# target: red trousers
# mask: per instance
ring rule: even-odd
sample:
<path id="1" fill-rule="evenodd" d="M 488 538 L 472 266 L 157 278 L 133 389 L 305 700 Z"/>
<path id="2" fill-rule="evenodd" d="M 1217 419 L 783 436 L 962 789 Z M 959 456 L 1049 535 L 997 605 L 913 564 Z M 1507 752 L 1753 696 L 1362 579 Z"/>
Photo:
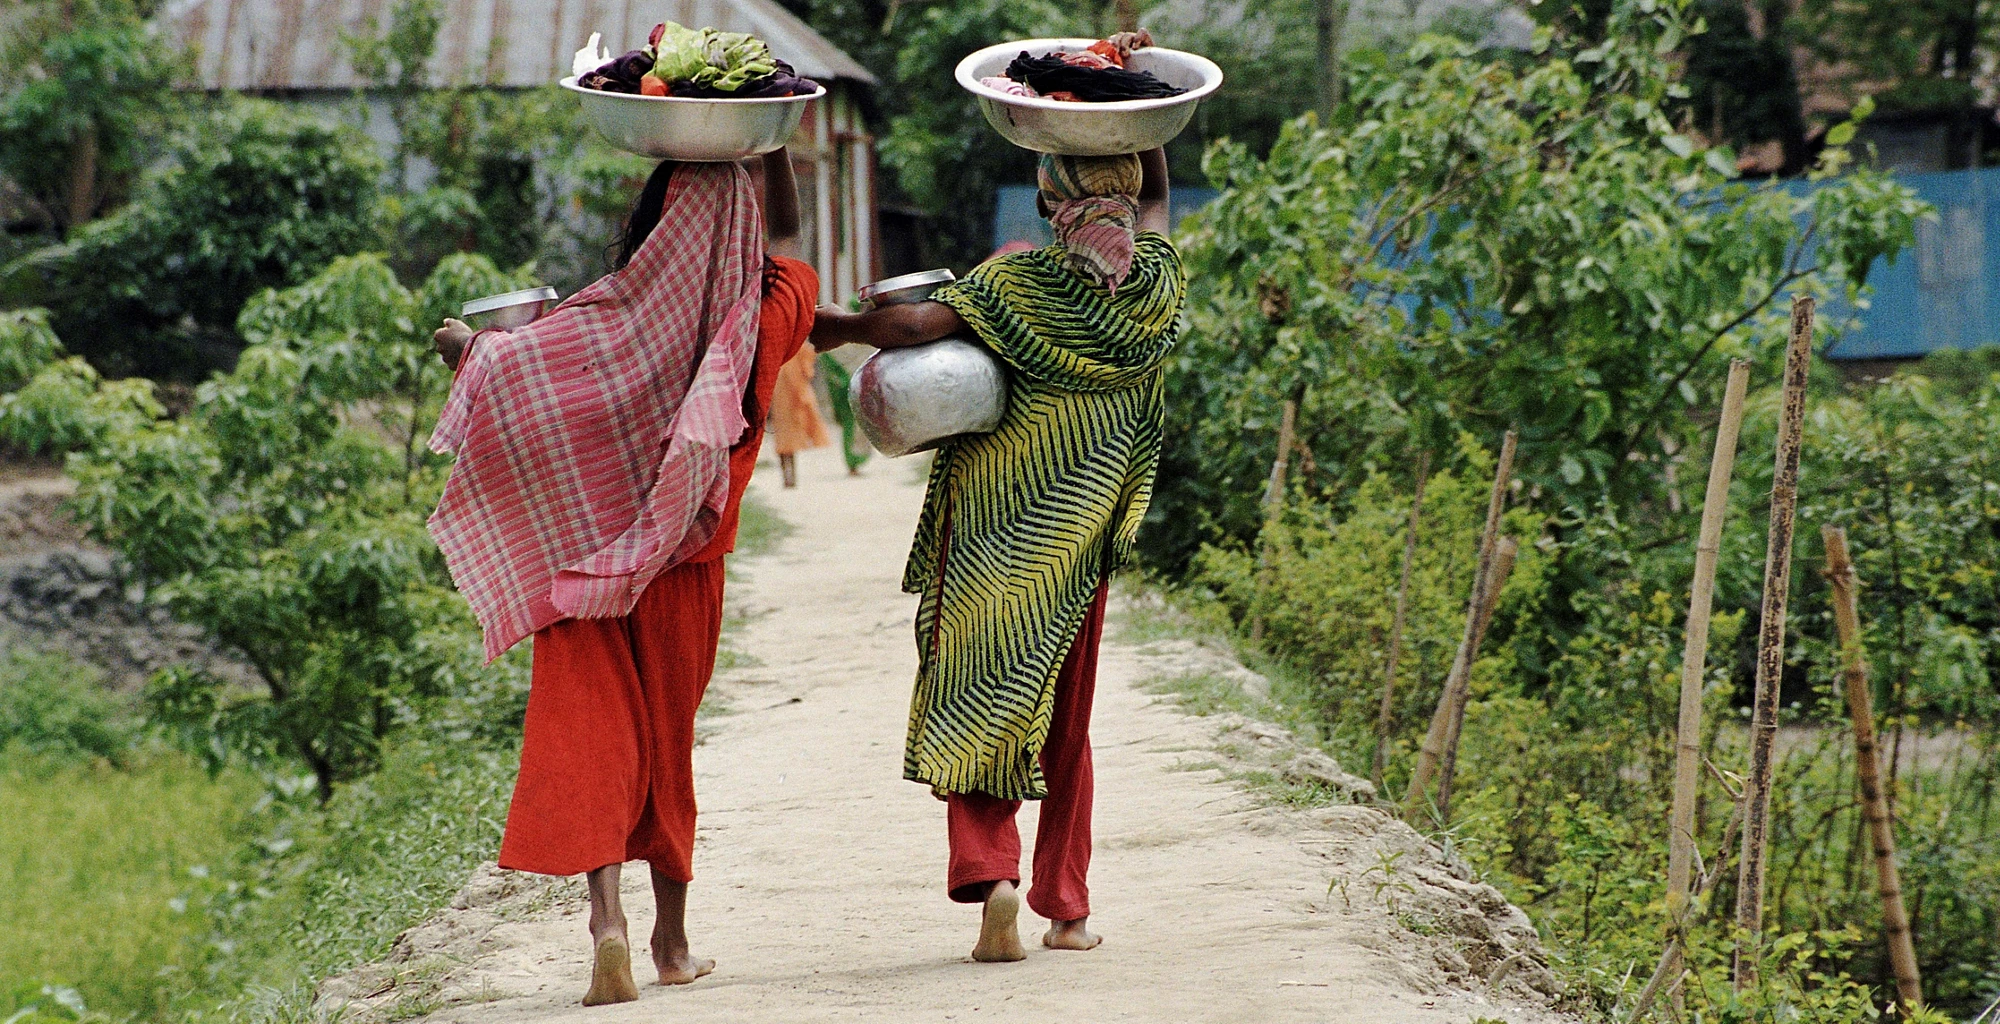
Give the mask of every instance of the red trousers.
<path id="1" fill-rule="evenodd" d="M 644 860 L 671 879 L 690 882 L 696 811 L 692 773 L 695 714 L 714 669 L 722 615 L 724 560 L 717 558 L 670 568 L 649 585 L 630 614 L 622 618 L 564 620 L 536 633 L 520 769 L 499 857 L 502 868 L 569 876 L 632 860 Z"/>
<path id="2" fill-rule="evenodd" d="M 1053 921 L 1069 921 L 1089 916 L 1087 876 L 1091 853 L 1091 822 L 1094 788 L 1089 732 L 1098 654 L 1105 612 L 1106 588 L 1101 583 L 1056 680 L 1050 734 L 1038 758 L 1048 791 L 1041 807 L 1034 852 L 1032 886 L 1025 899 L 1034 912 Z M 981 902 L 983 883 L 1020 880 L 1021 841 L 1015 818 L 1021 802 L 975 792 L 949 795 L 947 816 L 950 851 L 948 878 L 951 899 L 960 902 Z"/>

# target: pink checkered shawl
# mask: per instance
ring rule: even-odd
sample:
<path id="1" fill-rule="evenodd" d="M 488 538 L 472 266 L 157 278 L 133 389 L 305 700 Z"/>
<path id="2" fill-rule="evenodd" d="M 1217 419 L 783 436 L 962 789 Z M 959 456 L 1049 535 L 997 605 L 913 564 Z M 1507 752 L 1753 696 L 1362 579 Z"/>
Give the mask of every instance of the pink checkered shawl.
<path id="1" fill-rule="evenodd" d="M 431 449 L 458 457 L 429 526 L 454 579 L 483 627 L 488 660 L 559 619 L 627 615 L 643 590 L 659 573 L 702 548 L 712 536 L 730 495 L 729 449 L 745 431 L 744 392 L 753 366 L 761 298 L 762 226 L 748 174 L 736 164 L 687 164 L 675 170 L 659 223 L 625 269 L 601 278 L 526 328 L 481 335 L 462 366 L 431 439 Z"/>

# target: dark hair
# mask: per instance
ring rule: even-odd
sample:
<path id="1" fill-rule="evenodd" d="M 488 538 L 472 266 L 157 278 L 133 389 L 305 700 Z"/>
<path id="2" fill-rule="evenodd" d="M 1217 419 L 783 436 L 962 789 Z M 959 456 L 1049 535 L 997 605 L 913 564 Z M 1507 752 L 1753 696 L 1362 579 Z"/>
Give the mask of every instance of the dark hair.
<path id="1" fill-rule="evenodd" d="M 658 165 L 650 175 L 627 221 L 623 235 L 617 243 L 618 251 L 612 266 L 613 271 L 626 267 L 657 225 L 663 212 L 664 202 L 677 162 L 669 160 Z"/>
<path id="2" fill-rule="evenodd" d="M 627 220 L 623 234 L 615 244 L 618 251 L 610 267 L 614 272 L 624 269 L 658 224 L 663 212 L 665 197 L 678 163 L 670 160 L 659 164 L 650 175 Z M 777 268 L 767 252 L 763 262 L 764 278 L 763 291 L 768 295 Z"/>

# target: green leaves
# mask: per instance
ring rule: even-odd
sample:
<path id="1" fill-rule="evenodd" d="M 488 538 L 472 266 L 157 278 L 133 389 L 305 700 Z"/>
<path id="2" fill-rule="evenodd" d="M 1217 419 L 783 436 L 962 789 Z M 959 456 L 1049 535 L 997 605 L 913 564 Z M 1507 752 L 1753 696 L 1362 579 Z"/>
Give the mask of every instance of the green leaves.
<path id="1" fill-rule="evenodd" d="M 244 301 L 264 287 L 297 284 L 339 256 L 364 249 L 374 238 L 373 207 L 381 165 L 365 136 L 266 103 L 240 100 L 188 128 L 159 170 L 141 184 L 130 206 L 73 234 L 67 243 L 27 258 L 25 265 L 44 281 L 54 325 L 76 351 L 112 373 L 198 377 L 219 358 L 240 346 L 234 326 Z"/>
<path id="2" fill-rule="evenodd" d="M 528 274 L 502 271 L 481 256 L 448 257 L 415 293 L 403 286 L 379 255 L 340 257 L 297 287 L 262 292 L 245 305 L 237 327 L 253 343 L 231 371 L 200 386 L 193 409 L 175 421 L 160 419 L 157 405 L 106 423 L 71 460 L 78 511 L 97 539 L 114 547 L 181 619 L 197 624 L 256 671 L 263 693 L 182 671 L 161 676 L 148 694 L 154 722 L 214 765 L 233 758 L 295 760 L 313 771 L 321 796 L 375 768 L 385 739 L 476 669 L 481 660 L 476 627 L 456 600 L 423 522 L 443 478 L 443 463 L 421 446 L 449 380 L 430 350 L 429 329 L 467 298 L 520 287 Z M 86 405 L 132 401 L 93 376 L 76 382 Z M 44 370 L 24 392 L 0 398 L 1 427 L 30 393 L 52 371 Z"/>
<path id="3" fill-rule="evenodd" d="M 1550 510 L 1658 500 L 1663 466 L 1699 429 L 1680 410 L 1716 401 L 1726 360 L 1781 332 L 1782 306 L 1793 290 L 1856 290 L 1868 261 L 1908 246 L 1922 204 L 1880 175 L 1856 172 L 1805 192 L 1735 182 L 1735 153 L 1669 130 L 1664 111 L 1674 66 L 1654 45 L 1687 29 L 1683 4 L 1617 5 L 1603 42 L 1586 48 L 1557 36 L 1547 60 L 1527 65 L 1486 59 L 1447 39 L 1418 44 L 1401 64 L 1356 62 L 1337 134 L 1304 117 L 1288 125 L 1263 161 L 1234 144 L 1212 148 L 1205 164 L 1222 197 L 1182 229 L 1192 291 L 1177 373 L 1170 375 L 1170 465 L 1156 500 L 1166 508 L 1145 540 L 1153 556 L 1178 565 L 1202 539 L 1249 539 L 1261 520 L 1249 495 L 1273 461 L 1271 424 L 1284 397 L 1296 394 L 1316 473 L 1311 485 L 1338 505 L 1368 473 L 1404 464 L 1413 448 L 1447 451 L 1462 431 L 1492 443 L 1510 426 L 1522 430 L 1519 475 Z"/>

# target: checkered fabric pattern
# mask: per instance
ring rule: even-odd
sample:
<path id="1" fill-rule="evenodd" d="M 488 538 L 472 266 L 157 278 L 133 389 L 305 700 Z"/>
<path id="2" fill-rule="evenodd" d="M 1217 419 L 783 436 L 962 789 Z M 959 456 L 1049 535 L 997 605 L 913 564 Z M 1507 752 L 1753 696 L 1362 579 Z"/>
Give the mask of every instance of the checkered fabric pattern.
<path id="1" fill-rule="evenodd" d="M 432 450 L 456 454 L 456 462 L 429 526 L 455 581 L 483 628 L 488 660 L 556 620 L 625 616 L 652 578 L 702 548 L 713 534 L 729 497 L 729 448 L 746 430 L 743 395 L 754 361 L 761 292 L 763 229 L 749 176 L 736 164 L 687 164 L 675 170 L 658 225 L 626 268 L 596 281 L 527 328 L 482 334 L 467 356 L 431 440 Z"/>

